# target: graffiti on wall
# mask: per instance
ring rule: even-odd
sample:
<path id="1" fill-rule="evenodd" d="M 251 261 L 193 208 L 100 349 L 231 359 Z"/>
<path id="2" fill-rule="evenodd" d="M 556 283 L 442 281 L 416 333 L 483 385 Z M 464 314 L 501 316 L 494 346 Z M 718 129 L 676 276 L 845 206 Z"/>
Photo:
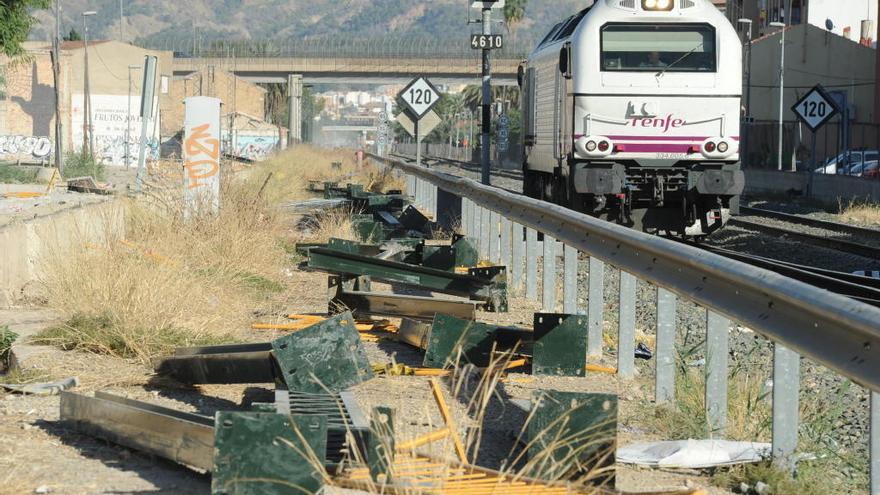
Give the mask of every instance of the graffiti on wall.
<path id="1" fill-rule="evenodd" d="M 235 140 L 234 144 L 228 152 L 230 155 L 249 160 L 256 161 L 264 160 L 272 154 L 279 144 L 278 136 L 256 135 L 239 134 L 235 135 Z"/>
<path id="2" fill-rule="evenodd" d="M 107 165 L 125 166 L 127 150 L 129 165 L 138 162 L 140 139 L 143 123 L 141 118 L 138 114 L 140 106 L 140 95 L 132 95 L 130 111 L 128 95 L 91 95 L 93 133 L 95 137 L 95 155 Z M 72 98 L 72 133 L 74 150 L 82 151 L 83 143 L 85 113 L 83 109 L 83 98 L 81 94 L 74 94 Z M 158 110 L 155 118 L 151 121 L 147 130 L 147 158 L 154 160 L 159 158 L 159 140 L 160 118 Z M 157 106 L 158 98 L 154 105 Z"/>
<path id="3" fill-rule="evenodd" d="M 14 159 L 31 157 L 38 159 L 46 158 L 51 154 L 53 147 L 53 142 L 49 137 L 45 136 L 38 137 L 19 135 L 0 135 L 0 155 L 8 159 Z"/>

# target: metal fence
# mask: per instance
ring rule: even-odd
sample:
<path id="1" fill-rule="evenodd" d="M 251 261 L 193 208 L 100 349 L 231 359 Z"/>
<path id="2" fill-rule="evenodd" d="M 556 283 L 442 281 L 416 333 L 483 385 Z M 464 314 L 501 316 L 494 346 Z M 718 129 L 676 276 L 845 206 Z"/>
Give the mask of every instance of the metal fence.
<path id="1" fill-rule="evenodd" d="M 870 408 L 871 494 L 880 492 L 880 364 L 876 350 L 880 344 L 880 309 L 769 272 L 685 245 L 620 227 L 561 207 L 460 178 L 434 172 L 401 161 L 371 155 L 406 175 L 407 189 L 417 205 L 436 215 L 449 205 L 438 205 L 438 189 L 447 192 L 442 196 L 458 198 L 451 211 L 459 213 L 463 233 L 478 240 L 481 257 L 509 268 L 509 288 L 542 303 L 545 312 L 557 310 L 557 277 L 562 277 L 562 312 L 579 314 L 579 252 L 589 256 L 587 353 L 594 357 L 602 354 L 606 270 L 620 270 L 619 301 L 617 367 L 620 378 L 632 378 L 634 371 L 636 288 L 639 278 L 656 286 L 655 402 L 674 402 L 676 382 L 676 306 L 679 298 L 706 308 L 705 363 L 705 412 L 711 435 L 723 438 L 727 424 L 729 330 L 733 321 L 773 340 L 772 456 L 779 465 L 791 467 L 798 442 L 799 420 L 800 363 L 801 353 L 871 389 Z M 538 292 L 538 260 L 543 266 L 542 291 Z M 561 267 L 556 264 L 561 251 Z"/>
<path id="2" fill-rule="evenodd" d="M 479 59 L 481 51 L 472 49 L 466 37 L 458 36 L 440 43 L 434 38 L 395 37 L 391 36 L 376 38 L 354 38 L 334 36 L 333 37 L 277 39 L 269 40 L 229 40 L 194 38 L 168 38 L 144 42 L 139 45 L 147 49 L 173 51 L 176 58 L 211 57 L 268 58 L 297 57 L 304 58 L 345 58 L 404 59 L 422 58 L 433 59 Z M 522 60 L 532 47 L 530 42 L 512 42 L 493 52 L 493 58 Z"/>
<path id="3" fill-rule="evenodd" d="M 828 159 L 839 155 L 848 149 L 880 149 L 880 125 L 864 123 L 852 123 L 843 130 L 841 122 L 829 122 L 816 132 L 816 166 L 822 165 Z M 778 122 L 762 121 L 743 126 L 744 136 L 744 145 L 748 147 L 748 156 L 743 159 L 748 168 L 778 168 Z M 812 163 L 812 132 L 803 124 L 792 122 L 783 122 L 783 170 L 808 170 Z"/>

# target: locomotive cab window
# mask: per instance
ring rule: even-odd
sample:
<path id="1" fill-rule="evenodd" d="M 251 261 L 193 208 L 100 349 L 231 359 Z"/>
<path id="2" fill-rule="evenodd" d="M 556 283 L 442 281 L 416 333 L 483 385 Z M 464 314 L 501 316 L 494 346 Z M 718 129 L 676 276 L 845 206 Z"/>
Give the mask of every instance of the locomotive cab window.
<path id="1" fill-rule="evenodd" d="M 714 29 L 711 25 L 699 24 L 652 25 L 648 24 L 606 24 L 601 30 L 601 65 L 603 71 L 654 72 L 664 71 L 673 72 L 716 72 L 716 38 Z"/>

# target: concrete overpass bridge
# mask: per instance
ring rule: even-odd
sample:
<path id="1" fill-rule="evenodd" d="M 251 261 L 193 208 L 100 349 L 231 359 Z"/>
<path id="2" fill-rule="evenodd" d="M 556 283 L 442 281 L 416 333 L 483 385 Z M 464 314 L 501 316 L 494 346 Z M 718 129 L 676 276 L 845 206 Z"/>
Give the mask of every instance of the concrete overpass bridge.
<path id="1" fill-rule="evenodd" d="M 304 83 L 359 83 L 392 84 L 406 83 L 416 76 L 428 76 L 437 84 L 451 83 L 474 84 L 479 82 L 481 70 L 480 50 L 471 49 L 465 33 L 458 33 L 453 41 L 430 39 L 395 38 L 391 37 L 376 39 L 324 39 L 276 41 L 215 41 L 202 44 L 188 40 L 151 43 L 148 48 L 174 52 L 174 72 L 176 76 L 185 76 L 209 66 L 231 72 L 249 81 L 263 83 L 275 82 L 286 83 L 289 75 L 302 75 Z M 495 84 L 515 85 L 517 69 L 530 47 L 528 42 L 493 51 L 492 70 Z"/>

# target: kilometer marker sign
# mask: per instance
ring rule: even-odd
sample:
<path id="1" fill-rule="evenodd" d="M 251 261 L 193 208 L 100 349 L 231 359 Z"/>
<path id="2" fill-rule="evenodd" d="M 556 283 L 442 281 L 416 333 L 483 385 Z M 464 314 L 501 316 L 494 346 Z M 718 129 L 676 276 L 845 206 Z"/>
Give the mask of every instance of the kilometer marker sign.
<path id="1" fill-rule="evenodd" d="M 398 96 L 405 105 L 410 114 L 416 120 L 420 119 L 438 103 L 440 99 L 440 93 L 425 77 L 419 77 L 408 84 Z"/>
<path id="2" fill-rule="evenodd" d="M 824 89 L 821 85 L 817 85 L 812 89 L 792 107 L 792 110 L 803 123 L 813 132 L 814 132 L 825 124 L 832 118 L 839 113 L 836 103 Z"/>

